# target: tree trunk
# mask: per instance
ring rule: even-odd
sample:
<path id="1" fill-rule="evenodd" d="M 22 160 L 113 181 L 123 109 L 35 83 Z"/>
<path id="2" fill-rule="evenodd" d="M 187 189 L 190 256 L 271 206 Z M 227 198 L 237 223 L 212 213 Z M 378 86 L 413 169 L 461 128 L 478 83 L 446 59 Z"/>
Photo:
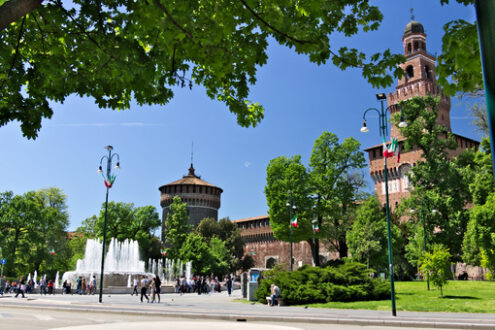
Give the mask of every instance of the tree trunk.
<path id="1" fill-rule="evenodd" d="M 348 247 L 345 241 L 346 240 L 339 240 L 338 245 L 339 259 L 341 259 L 342 261 L 343 258 L 348 256 Z"/>
<path id="2" fill-rule="evenodd" d="M 4 3 L 0 8 L 0 31 L 5 29 L 8 25 L 27 14 L 31 12 L 35 9 L 41 4 L 43 0 L 11 0 Z"/>
<path id="3" fill-rule="evenodd" d="M 319 255 L 319 240 L 317 239 L 314 240 L 314 242 L 312 238 L 307 240 L 311 248 L 311 250 L 312 258 L 315 264 L 315 266 L 320 266 Z M 315 258 L 316 256 L 316 260 Z"/>

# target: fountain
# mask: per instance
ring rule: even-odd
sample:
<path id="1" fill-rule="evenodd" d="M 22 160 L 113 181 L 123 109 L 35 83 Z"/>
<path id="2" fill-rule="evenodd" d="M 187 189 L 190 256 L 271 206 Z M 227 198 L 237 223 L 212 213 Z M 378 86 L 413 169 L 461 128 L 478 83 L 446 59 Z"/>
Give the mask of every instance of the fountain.
<path id="1" fill-rule="evenodd" d="M 149 277 L 154 275 L 145 271 L 145 263 L 139 259 L 139 247 L 137 241 L 127 240 L 120 242 L 112 237 L 105 258 L 104 273 L 104 287 L 114 286 L 121 287 L 127 287 L 129 276 L 140 276 L 144 275 Z M 64 273 L 61 281 L 67 280 L 74 288 L 77 277 L 82 276 L 89 283 L 93 274 L 97 277 L 97 285 L 99 285 L 101 266 L 101 259 L 103 246 L 99 239 L 88 239 L 86 245 L 84 259 L 79 259 L 76 264 L 76 270 Z"/>
<path id="2" fill-rule="evenodd" d="M 37 288 L 37 283 L 38 285 L 37 280 L 37 272 L 35 269 L 33 276 L 34 288 Z"/>
<path id="3" fill-rule="evenodd" d="M 60 288 L 59 281 L 59 271 L 57 271 L 56 274 L 54 285 L 54 287 L 55 289 L 59 289 Z"/>

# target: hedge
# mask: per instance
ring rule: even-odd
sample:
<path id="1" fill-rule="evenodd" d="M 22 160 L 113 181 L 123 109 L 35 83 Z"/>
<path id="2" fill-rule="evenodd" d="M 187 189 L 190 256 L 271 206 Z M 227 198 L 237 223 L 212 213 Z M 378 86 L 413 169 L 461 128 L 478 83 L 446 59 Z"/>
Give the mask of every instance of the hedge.
<path id="1" fill-rule="evenodd" d="M 276 284 L 281 290 L 283 299 L 287 304 L 292 305 L 312 303 L 321 303 L 333 301 L 346 301 L 377 300 L 388 299 L 390 296 L 390 288 L 387 282 L 380 279 L 373 279 L 369 276 L 372 271 L 367 269 L 365 265 L 354 262 L 349 262 L 337 267 L 314 267 L 306 265 L 293 272 L 278 269 L 269 271 L 265 274 L 265 278 L 260 281 L 259 287 L 255 294 L 257 300 L 266 304 L 266 297 L 270 296 L 270 288 L 272 283 Z"/>

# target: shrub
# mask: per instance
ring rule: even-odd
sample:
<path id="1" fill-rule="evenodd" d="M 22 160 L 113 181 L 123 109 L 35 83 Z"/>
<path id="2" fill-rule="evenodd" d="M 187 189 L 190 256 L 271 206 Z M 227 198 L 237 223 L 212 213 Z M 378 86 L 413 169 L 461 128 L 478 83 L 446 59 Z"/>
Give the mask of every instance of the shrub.
<path id="1" fill-rule="evenodd" d="M 261 281 L 258 289 L 255 295 L 258 301 L 266 304 L 266 297 L 270 295 L 270 287 L 273 282 L 276 285 L 281 289 L 283 298 L 287 304 L 323 303 L 333 301 L 345 301 L 374 300 L 387 299 L 390 295 L 390 289 L 386 282 L 379 279 L 370 279 L 369 274 L 373 271 L 368 269 L 362 264 L 354 262 L 349 262 L 336 267 L 318 267 L 304 266 L 295 271 L 291 272 L 279 269 L 265 273 L 265 278 Z"/>

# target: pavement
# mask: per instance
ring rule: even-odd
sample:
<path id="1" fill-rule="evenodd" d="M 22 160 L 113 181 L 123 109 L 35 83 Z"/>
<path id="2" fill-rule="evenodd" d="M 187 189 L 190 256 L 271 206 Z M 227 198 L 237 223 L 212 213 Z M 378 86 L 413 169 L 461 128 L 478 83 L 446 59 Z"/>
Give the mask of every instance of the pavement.
<path id="1" fill-rule="evenodd" d="M 192 326 L 186 322 L 207 322 L 199 328 L 206 329 L 213 328 L 223 330 L 220 321 L 236 322 L 236 326 L 244 327 L 254 322 L 264 322 L 273 324 L 273 330 L 289 329 L 291 324 L 314 325 L 352 325 L 357 327 L 398 328 L 404 327 L 425 329 L 430 328 L 457 329 L 495 329 L 495 314 L 416 312 L 406 312 L 398 311 L 396 317 L 392 316 L 390 311 L 382 311 L 294 307 L 290 306 L 272 307 L 256 303 L 247 303 L 241 298 L 239 289 L 230 296 L 225 292 L 206 295 L 188 294 L 162 294 L 161 303 L 141 303 L 138 298 L 129 294 L 104 295 L 102 304 L 98 302 L 98 295 L 91 296 L 69 295 L 41 296 L 37 294 L 29 295 L 24 299 L 7 295 L 0 298 L 0 311 L 8 310 L 18 310 L 34 311 L 43 318 L 44 311 L 73 312 L 86 314 L 93 313 L 104 313 L 118 320 L 120 316 L 128 318 L 114 329 L 136 329 L 143 317 L 148 321 L 145 329 L 163 328 L 163 318 L 170 318 L 168 323 L 179 322 L 172 329 L 190 329 Z M 74 326 L 66 329 L 104 329 L 101 324 L 84 325 Z M 160 321 L 152 322 L 154 317 L 161 317 Z M 289 325 L 284 327 L 274 323 Z M 105 330 L 113 328 L 105 326 Z"/>

